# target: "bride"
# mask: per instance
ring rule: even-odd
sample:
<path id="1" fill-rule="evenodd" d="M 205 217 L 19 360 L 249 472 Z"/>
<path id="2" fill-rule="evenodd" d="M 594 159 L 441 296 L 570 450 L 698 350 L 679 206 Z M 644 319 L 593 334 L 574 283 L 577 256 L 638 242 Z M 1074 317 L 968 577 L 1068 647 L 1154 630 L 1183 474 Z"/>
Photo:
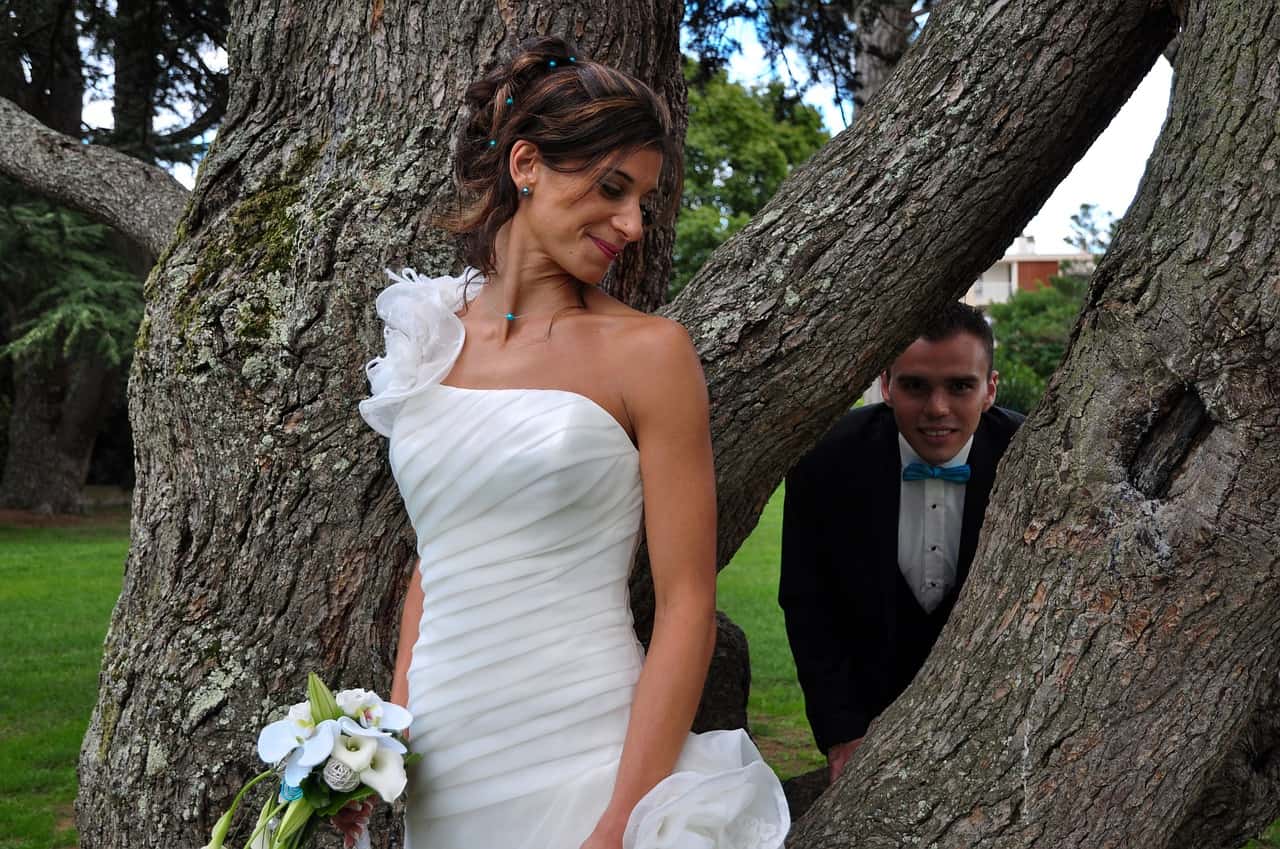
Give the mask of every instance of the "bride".
<path id="1" fill-rule="evenodd" d="M 367 423 L 389 438 L 392 468 L 418 538 L 418 558 L 404 606 L 391 698 L 412 710 L 411 747 L 424 756 L 410 774 L 405 846 L 423 849 L 772 849 L 781 845 L 790 822 L 779 783 L 742 730 L 689 734 L 715 640 L 715 498 L 706 386 L 687 331 L 672 321 L 633 310 L 596 288 L 611 265 L 630 257 L 656 207 L 663 169 L 679 170 L 666 108 L 650 89 L 632 77 L 574 54 L 562 40 L 543 37 L 467 90 L 470 118 L 455 150 L 461 210 L 448 222 L 470 267 L 459 277 L 423 278 L 407 268 L 377 299 L 388 350 L 368 366 L 373 395 L 360 405 Z M 626 584 L 643 522 L 656 594 L 655 625 L 647 656 L 634 638 Z"/>

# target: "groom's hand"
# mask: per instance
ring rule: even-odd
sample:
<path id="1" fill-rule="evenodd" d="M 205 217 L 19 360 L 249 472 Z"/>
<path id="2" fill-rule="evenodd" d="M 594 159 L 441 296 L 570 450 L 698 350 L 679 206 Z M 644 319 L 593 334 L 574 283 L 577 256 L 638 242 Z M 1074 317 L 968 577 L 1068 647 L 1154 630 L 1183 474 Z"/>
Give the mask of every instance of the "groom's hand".
<path id="1" fill-rule="evenodd" d="M 830 783 L 834 784 L 843 771 L 847 762 L 865 738 L 860 737 L 843 743 L 833 745 L 828 751 L 829 777 Z"/>

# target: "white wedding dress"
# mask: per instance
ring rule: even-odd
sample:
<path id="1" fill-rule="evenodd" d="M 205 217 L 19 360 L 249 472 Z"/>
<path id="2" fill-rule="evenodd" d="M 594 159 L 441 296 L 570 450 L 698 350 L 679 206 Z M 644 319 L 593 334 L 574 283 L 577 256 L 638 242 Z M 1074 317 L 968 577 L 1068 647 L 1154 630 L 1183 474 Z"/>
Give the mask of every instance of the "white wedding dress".
<path id="1" fill-rule="evenodd" d="M 554 389 L 465 389 L 442 384 L 463 346 L 462 278 L 421 278 L 408 269 L 376 299 L 385 326 L 386 355 L 368 364 L 373 395 L 359 406 L 369 425 L 390 439 L 390 462 L 418 539 L 425 607 L 408 674 L 412 748 L 425 757 L 410 770 L 405 845 L 411 849 L 579 849 L 609 801 L 643 655 L 633 631 L 626 584 L 640 532 L 642 496 L 638 451 L 613 416 L 585 396 Z M 624 849 L 776 849 L 789 828 L 788 809 L 779 783 L 744 731 L 719 731 L 689 736 L 673 773 L 645 796 L 630 815 Z"/>

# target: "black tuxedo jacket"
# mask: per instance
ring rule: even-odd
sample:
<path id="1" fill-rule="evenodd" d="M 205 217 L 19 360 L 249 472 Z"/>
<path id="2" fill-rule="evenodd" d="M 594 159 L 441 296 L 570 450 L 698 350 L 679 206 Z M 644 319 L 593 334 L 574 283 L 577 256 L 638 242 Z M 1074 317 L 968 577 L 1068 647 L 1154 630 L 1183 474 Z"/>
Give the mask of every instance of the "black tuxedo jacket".
<path id="1" fill-rule="evenodd" d="M 931 615 L 923 612 L 902 575 L 896 558 L 901 468 L 897 427 L 890 407 L 876 403 L 850 412 L 793 468 L 786 481 L 779 598 L 806 705 L 806 712 L 820 750 L 863 736 L 870 722 L 899 695 L 918 671 L 946 621 L 972 561 L 998 462 L 1023 416 L 994 406 L 983 415 L 971 445 L 955 589 Z"/>

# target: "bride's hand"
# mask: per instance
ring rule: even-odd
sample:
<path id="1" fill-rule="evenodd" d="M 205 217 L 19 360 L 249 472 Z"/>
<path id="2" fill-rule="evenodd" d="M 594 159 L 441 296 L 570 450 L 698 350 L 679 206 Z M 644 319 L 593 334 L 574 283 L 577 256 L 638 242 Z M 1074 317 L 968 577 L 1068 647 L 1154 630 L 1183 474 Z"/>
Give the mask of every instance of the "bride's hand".
<path id="1" fill-rule="evenodd" d="M 368 823 L 375 806 L 372 800 L 367 799 L 362 801 L 354 801 L 350 802 L 331 818 L 331 822 L 343 836 L 344 849 L 352 849 L 363 842 L 367 846 Z"/>
<path id="2" fill-rule="evenodd" d="M 580 849 L 622 849 L 623 843 L 622 839 L 625 828 L 625 822 L 620 826 L 612 826 L 601 820 L 592 833 L 582 845 Z"/>

